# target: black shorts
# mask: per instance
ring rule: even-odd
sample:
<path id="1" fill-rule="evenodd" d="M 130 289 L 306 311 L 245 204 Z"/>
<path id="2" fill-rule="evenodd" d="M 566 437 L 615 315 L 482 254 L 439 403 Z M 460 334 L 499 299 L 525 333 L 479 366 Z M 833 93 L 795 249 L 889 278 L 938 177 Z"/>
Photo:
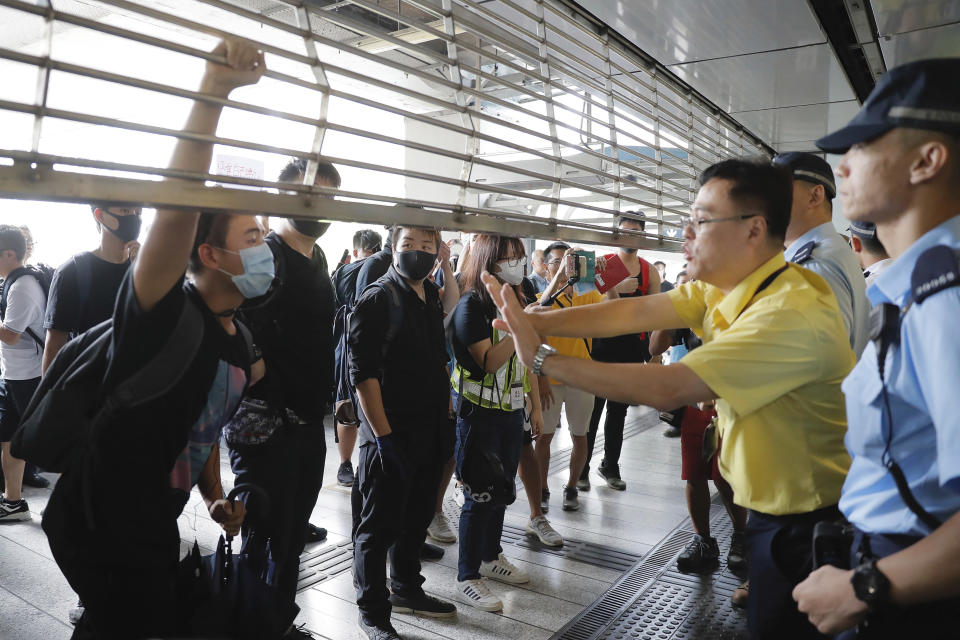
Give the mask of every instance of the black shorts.
<path id="1" fill-rule="evenodd" d="M 34 392 L 40 383 L 41 377 L 27 380 L 14 380 L 0 379 L 0 442 L 9 442 L 20 425 L 22 413 L 26 410 Z"/>

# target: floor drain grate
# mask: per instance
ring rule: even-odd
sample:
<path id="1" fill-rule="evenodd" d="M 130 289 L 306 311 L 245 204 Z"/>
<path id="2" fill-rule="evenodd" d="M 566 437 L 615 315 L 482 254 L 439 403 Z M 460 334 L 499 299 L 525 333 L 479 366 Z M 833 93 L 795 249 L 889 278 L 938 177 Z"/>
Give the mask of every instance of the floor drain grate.
<path id="1" fill-rule="evenodd" d="M 300 567 L 298 579 L 297 590 L 300 591 L 315 585 L 351 569 L 353 558 L 353 545 L 349 542 L 345 542 L 335 545 L 329 545 L 308 553 L 302 554 L 300 560 Z"/>
<path id="2" fill-rule="evenodd" d="M 723 566 L 713 573 L 706 575 L 680 573 L 675 567 L 675 558 L 694 535 L 688 519 L 663 540 L 597 600 L 553 636 L 550 640 L 594 640 L 620 638 L 636 638 L 640 640 L 744 640 L 748 637 L 744 612 L 731 606 L 730 596 L 741 581 Z M 711 509 L 711 529 L 721 548 L 721 559 L 726 557 L 732 527 L 721 505 L 716 500 Z"/>

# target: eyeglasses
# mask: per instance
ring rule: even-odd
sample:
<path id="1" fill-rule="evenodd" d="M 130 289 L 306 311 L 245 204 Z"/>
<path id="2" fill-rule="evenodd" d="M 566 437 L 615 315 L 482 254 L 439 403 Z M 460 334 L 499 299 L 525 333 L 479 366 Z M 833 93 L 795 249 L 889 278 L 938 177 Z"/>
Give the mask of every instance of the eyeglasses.
<path id="1" fill-rule="evenodd" d="M 687 222 L 687 224 L 693 226 L 698 232 L 702 226 L 702 225 L 727 221 L 735 221 L 748 219 L 754 217 L 762 216 L 764 214 L 744 214 L 742 215 L 729 217 L 708 219 L 695 219 L 691 217 Z"/>

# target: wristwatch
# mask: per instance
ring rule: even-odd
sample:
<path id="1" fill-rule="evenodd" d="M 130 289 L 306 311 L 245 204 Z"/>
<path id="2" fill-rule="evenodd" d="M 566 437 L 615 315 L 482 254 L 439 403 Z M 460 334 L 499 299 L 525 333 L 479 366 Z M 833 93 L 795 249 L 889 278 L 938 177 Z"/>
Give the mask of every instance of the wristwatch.
<path id="1" fill-rule="evenodd" d="M 533 373 L 539 376 L 543 375 L 542 371 L 542 367 L 546 358 L 552 355 L 556 355 L 558 350 L 546 344 L 541 344 L 538 349 L 534 357 L 532 369 Z"/>
<path id="2" fill-rule="evenodd" d="M 875 559 L 870 559 L 857 567 L 851 578 L 856 597 L 867 604 L 869 610 L 874 611 L 883 606 L 887 601 L 890 589 L 890 580 L 877 568 Z"/>

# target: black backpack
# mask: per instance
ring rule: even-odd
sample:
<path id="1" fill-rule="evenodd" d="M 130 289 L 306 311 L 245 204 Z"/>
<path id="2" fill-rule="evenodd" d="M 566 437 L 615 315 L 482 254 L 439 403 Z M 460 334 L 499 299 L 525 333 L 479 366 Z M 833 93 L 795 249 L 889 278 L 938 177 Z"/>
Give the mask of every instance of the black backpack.
<path id="1" fill-rule="evenodd" d="M 5 319 L 9 292 L 15 282 L 20 278 L 26 275 L 33 276 L 40 285 L 45 298 L 48 297 L 54 271 L 53 267 L 43 264 L 20 267 L 12 271 L 0 285 L 0 323 Z M 27 327 L 25 332 L 38 344 L 41 350 L 44 348 L 44 341 L 31 328 Z"/>

